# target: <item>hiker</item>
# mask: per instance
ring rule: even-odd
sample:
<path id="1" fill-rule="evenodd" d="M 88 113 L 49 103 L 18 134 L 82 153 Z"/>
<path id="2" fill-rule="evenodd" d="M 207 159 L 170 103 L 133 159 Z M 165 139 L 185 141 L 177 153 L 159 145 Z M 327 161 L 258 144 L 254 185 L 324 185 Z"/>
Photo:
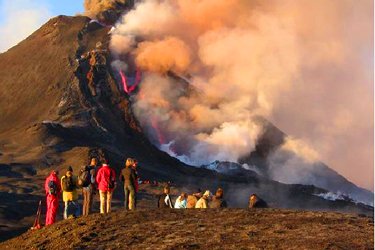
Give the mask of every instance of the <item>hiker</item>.
<path id="1" fill-rule="evenodd" d="M 187 200 L 187 208 L 195 208 L 195 206 L 198 200 L 202 197 L 202 193 L 201 189 L 198 189 L 197 192 L 194 193 L 190 195 L 188 195 Z"/>
<path id="2" fill-rule="evenodd" d="M 51 173 L 46 179 L 45 183 L 46 201 L 47 208 L 46 215 L 46 219 L 45 226 L 50 225 L 54 223 L 56 218 L 56 215 L 58 211 L 59 203 L 59 196 L 61 193 L 61 186 L 58 175 L 59 174 L 57 170 L 55 170 L 51 172 Z"/>
<path id="3" fill-rule="evenodd" d="M 195 206 L 195 208 L 208 208 L 208 201 L 210 198 L 211 194 L 209 190 L 206 190 L 202 197 L 198 200 Z"/>
<path id="4" fill-rule="evenodd" d="M 268 204 L 262 199 L 259 197 L 255 194 L 255 193 L 251 195 L 249 199 L 249 208 L 268 208 Z"/>
<path id="5" fill-rule="evenodd" d="M 166 185 L 163 190 L 163 194 L 159 196 L 158 201 L 158 208 L 173 208 L 172 203 L 172 201 L 169 194 L 170 194 L 170 186 L 168 185 Z"/>
<path id="6" fill-rule="evenodd" d="M 75 218 L 79 216 L 80 214 L 80 208 L 78 204 L 77 180 L 75 176 L 73 176 L 73 170 L 71 166 L 69 166 L 66 173 L 61 179 L 61 183 L 63 194 L 63 200 L 65 204 L 64 213 L 64 219 L 71 218 L 71 217 Z"/>
<path id="7" fill-rule="evenodd" d="M 124 204 L 126 210 L 133 210 L 135 209 L 135 205 L 136 187 L 137 177 L 136 172 L 134 166 L 138 165 L 137 164 L 137 161 L 131 158 L 128 158 L 125 163 L 125 168 L 121 171 L 120 180 L 123 182 L 124 186 L 125 199 Z"/>
<path id="8" fill-rule="evenodd" d="M 181 193 L 181 194 L 176 200 L 174 208 L 180 209 L 181 208 L 187 208 L 187 194 L 184 192 Z"/>
<path id="9" fill-rule="evenodd" d="M 82 188 L 83 202 L 82 216 L 88 215 L 91 211 L 93 199 L 93 196 L 95 192 L 95 169 L 97 164 L 97 160 L 96 158 L 92 158 L 89 166 L 83 166 L 80 171 L 80 173 L 78 177 L 78 186 Z"/>
<path id="10" fill-rule="evenodd" d="M 107 160 L 104 159 L 103 162 L 102 167 L 98 170 L 96 178 L 96 181 L 98 186 L 100 198 L 100 213 L 102 214 L 109 213 L 111 210 L 111 203 L 113 191 L 115 189 L 116 185 L 116 175 L 114 169 L 113 169 L 107 164 Z"/>
<path id="11" fill-rule="evenodd" d="M 224 192 L 222 188 L 218 188 L 215 194 L 215 196 L 213 196 L 212 200 L 209 204 L 209 207 L 212 208 L 225 208 L 227 207 L 227 203 L 226 202 L 223 198 Z"/>

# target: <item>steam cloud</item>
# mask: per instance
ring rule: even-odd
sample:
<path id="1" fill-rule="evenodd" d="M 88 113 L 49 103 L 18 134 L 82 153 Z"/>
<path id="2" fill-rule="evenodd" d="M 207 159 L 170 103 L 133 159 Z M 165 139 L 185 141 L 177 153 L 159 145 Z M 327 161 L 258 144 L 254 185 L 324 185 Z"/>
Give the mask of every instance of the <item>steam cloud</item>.
<path id="1" fill-rule="evenodd" d="M 326 162 L 344 175 L 368 188 L 372 188 L 373 144 L 373 98 L 372 94 L 373 42 L 373 3 L 369 0 L 357 2 L 347 0 L 287 1 L 195 0 L 188 1 L 182 0 L 148 0 L 138 3 L 134 9 L 123 16 L 112 35 L 111 49 L 117 58 L 132 58 L 136 66 L 144 71 L 142 82 L 134 107 L 136 116 L 157 145 L 174 156 L 194 165 L 206 164 L 216 160 L 234 161 L 254 150 L 257 140 L 263 131 L 262 125 L 256 122 L 256 116 L 265 117 L 287 133 L 296 136 L 311 145 L 319 154 L 307 146 L 302 146 L 299 141 L 287 140 L 280 150 L 301 157 L 303 161 L 311 164 L 318 159 Z M 181 83 L 181 79 L 195 87 L 193 91 Z M 180 75 L 180 81 L 171 75 Z M 344 152 L 358 157 L 346 156 Z"/>

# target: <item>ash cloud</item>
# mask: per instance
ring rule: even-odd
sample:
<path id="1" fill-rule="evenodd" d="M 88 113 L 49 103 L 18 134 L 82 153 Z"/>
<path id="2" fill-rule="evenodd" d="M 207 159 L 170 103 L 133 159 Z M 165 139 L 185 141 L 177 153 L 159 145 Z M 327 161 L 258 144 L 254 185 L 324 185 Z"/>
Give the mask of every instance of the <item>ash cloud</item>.
<path id="1" fill-rule="evenodd" d="M 372 80 L 373 58 L 373 4 L 371 0 L 359 2 L 335 0 L 331 1 L 272 1 L 208 0 L 197 1 L 147 0 L 139 3 L 121 19 L 112 35 L 111 49 L 117 58 L 131 57 L 138 68 L 145 71 L 140 89 L 136 97 L 135 114 L 156 144 L 174 155 L 198 164 L 209 163 L 213 160 L 237 161 L 240 157 L 254 150 L 257 140 L 264 130 L 252 117 L 263 116 L 287 133 L 307 142 L 298 156 L 309 161 L 312 152 L 317 152 L 312 161 L 321 160 L 360 185 L 372 189 L 373 177 L 373 90 Z M 169 77 L 171 72 L 195 87 L 195 91 L 189 92 L 179 80 Z M 285 144 L 281 149 L 293 152 L 302 147 Z"/>

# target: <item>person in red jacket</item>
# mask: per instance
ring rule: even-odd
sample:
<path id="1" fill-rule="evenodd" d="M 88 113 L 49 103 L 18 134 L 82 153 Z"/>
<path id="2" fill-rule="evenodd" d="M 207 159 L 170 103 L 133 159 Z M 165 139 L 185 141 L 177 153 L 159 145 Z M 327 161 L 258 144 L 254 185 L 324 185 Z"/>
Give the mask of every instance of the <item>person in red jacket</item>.
<path id="1" fill-rule="evenodd" d="M 55 170 L 51 172 L 51 174 L 46 178 L 45 185 L 46 198 L 47 208 L 46 217 L 46 221 L 45 226 L 50 225 L 54 223 L 55 221 L 59 205 L 59 197 L 61 193 L 61 186 L 60 181 L 58 176 L 58 172 L 59 171 Z"/>
<path id="2" fill-rule="evenodd" d="M 116 183 L 116 175 L 114 169 L 113 169 L 108 165 L 106 161 L 105 160 L 102 166 L 98 171 L 97 173 L 96 180 L 99 192 L 100 198 L 100 213 L 109 213 L 111 209 L 111 203 L 113 190 L 115 189 Z"/>

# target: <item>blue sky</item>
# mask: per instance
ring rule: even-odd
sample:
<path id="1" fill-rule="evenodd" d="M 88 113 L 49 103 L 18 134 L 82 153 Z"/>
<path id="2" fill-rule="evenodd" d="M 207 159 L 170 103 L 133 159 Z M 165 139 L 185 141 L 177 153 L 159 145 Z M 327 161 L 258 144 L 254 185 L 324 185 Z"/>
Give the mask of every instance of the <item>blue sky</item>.
<path id="1" fill-rule="evenodd" d="M 83 0 L 0 0 L 0 38 L 0 54 L 24 39 L 36 30 L 43 24 L 51 18 L 58 15 L 73 15 L 83 12 Z"/>

